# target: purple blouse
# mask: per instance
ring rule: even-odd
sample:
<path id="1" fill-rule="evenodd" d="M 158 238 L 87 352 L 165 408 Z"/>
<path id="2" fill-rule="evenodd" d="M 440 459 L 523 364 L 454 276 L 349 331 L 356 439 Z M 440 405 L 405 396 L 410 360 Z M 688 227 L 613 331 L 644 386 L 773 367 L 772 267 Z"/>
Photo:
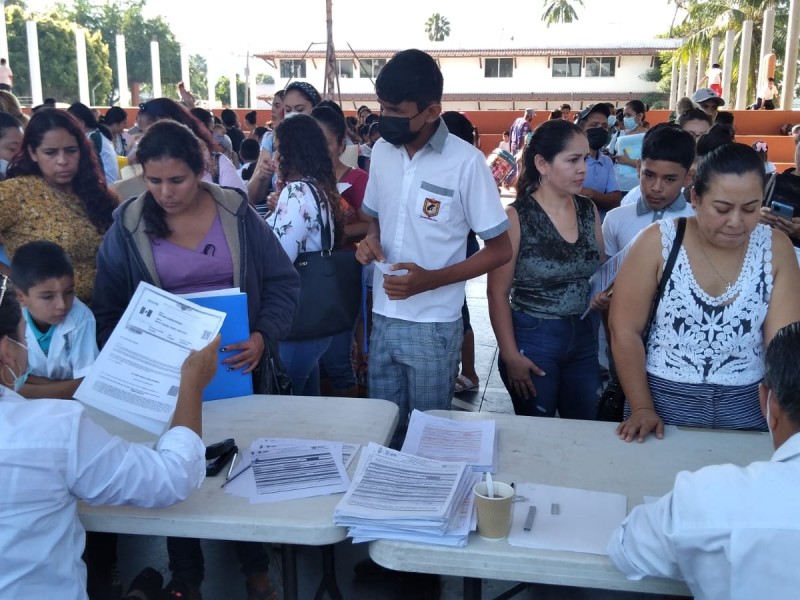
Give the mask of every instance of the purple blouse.
<path id="1" fill-rule="evenodd" d="M 195 249 L 188 249 L 177 245 L 165 239 L 151 240 L 152 249 L 157 273 L 161 281 L 161 288 L 174 294 L 187 294 L 233 287 L 233 265 L 230 250 L 224 233 L 219 215 L 217 215 L 206 235 Z"/>

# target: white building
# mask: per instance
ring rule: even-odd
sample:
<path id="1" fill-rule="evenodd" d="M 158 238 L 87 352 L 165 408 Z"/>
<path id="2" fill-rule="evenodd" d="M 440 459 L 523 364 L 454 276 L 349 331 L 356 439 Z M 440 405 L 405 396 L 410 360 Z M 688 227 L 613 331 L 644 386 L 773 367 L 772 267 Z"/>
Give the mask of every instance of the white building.
<path id="1" fill-rule="evenodd" d="M 445 110 L 471 110 L 512 109 L 530 106 L 539 109 L 552 109 L 567 101 L 575 109 L 591 102 L 608 101 L 620 105 L 630 99 L 658 92 L 657 84 L 642 78 L 647 71 L 656 66 L 659 52 L 678 49 L 681 40 L 659 39 L 641 43 L 631 42 L 613 45 L 603 44 L 582 45 L 578 43 L 554 46 L 472 49 L 446 48 L 440 45 L 422 49 L 435 57 L 441 68 L 445 81 L 443 102 Z M 374 104 L 374 80 L 381 68 L 398 49 L 337 50 L 338 89 L 342 105 L 347 108 L 365 103 Z M 311 50 L 277 50 L 255 55 L 265 61 L 275 71 L 276 89 L 281 89 L 293 79 L 308 81 L 321 91 L 324 83 L 325 47 Z"/>

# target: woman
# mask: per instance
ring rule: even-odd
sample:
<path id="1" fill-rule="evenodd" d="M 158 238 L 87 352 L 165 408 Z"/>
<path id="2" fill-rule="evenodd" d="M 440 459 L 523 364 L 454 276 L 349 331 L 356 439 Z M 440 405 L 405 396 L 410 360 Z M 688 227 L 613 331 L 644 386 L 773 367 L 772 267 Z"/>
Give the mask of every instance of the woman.
<path id="1" fill-rule="evenodd" d="M 284 118 L 298 114 L 310 114 L 312 109 L 322 101 L 321 96 L 314 86 L 306 82 L 298 81 L 294 81 L 287 86 L 284 91 Z"/>
<path id="2" fill-rule="evenodd" d="M 563 120 L 551 120 L 536 128 L 523 152 L 523 170 L 517 186 L 517 199 L 507 208 L 513 252 L 512 260 L 489 274 L 487 291 L 491 321 L 499 346 L 499 366 L 501 377 L 510 394 L 516 414 L 553 417 L 556 413 L 565 418 L 595 419 L 600 380 L 597 333 L 599 322 L 595 317 L 581 318 L 588 308 L 589 280 L 604 258 L 603 242 L 597 210 L 589 199 L 578 195 L 586 173 L 585 159 L 589 152 L 588 139 L 578 126 Z M 605 298 L 599 297 L 592 300 L 592 308 L 602 309 L 606 303 Z"/>
<path id="3" fill-rule="evenodd" d="M 793 244 L 796 248 L 800 248 L 800 216 L 796 216 L 791 219 L 784 218 L 773 213 L 772 209 L 768 206 L 761 207 L 761 222 L 779 230 L 789 236 Z M 794 167 L 786 170 L 782 174 L 775 176 L 782 179 L 790 175 L 794 177 L 800 177 L 800 144 L 795 144 Z M 798 260 L 800 260 L 800 252 L 796 250 L 798 254 Z"/>
<path id="4" fill-rule="evenodd" d="M 270 130 L 265 133 L 261 140 L 261 149 L 259 160 L 247 185 L 249 198 L 254 205 L 263 205 L 267 198 L 268 194 L 276 182 L 275 177 L 275 163 L 273 159 L 274 151 L 274 131 L 282 121 L 284 117 L 284 90 L 278 90 L 273 97 L 271 111 L 272 119 L 270 123 Z"/>
<path id="5" fill-rule="evenodd" d="M 346 126 L 344 117 L 339 106 L 331 102 L 323 101 L 312 110 L 311 115 L 318 123 L 325 137 L 334 168 L 338 190 L 341 196 L 344 222 L 344 242 L 354 247 L 365 236 L 371 220 L 361 211 L 368 175 L 360 169 L 351 167 L 342 162 L 341 156 L 345 148 Z M 344 331 L 333 336 L 329 347 L 320 360 L 322 378 L 327 379 L 330 385 L 329 393 L 334 396 L 353 397 L 358 395 L 356 380 L 351 359 L 351 350 L 353 339 L 353 331 Z"/>
<path id="6" fill-rule="evenodd" d="M 130 443 L 106 432 L 87 417 L 81 404 L 70 400 L 26 400 L 16 392 L 24 381 L 28 368 L 27 349 L 25 345 L 25 320 L 11 284 L 5 276 L 0 277 L 0 449 L 3 459 L 0 464 L 0 546 L 4 559 L 0 588 L 0 598 L 64 598 L 86 599 L 86 568 L 81 556 L 85 532 L 77 514 L 77 503 L 81 500 L 96 504 L 130 505 L 144 507 L 164 507 L 183 500 L 203 481 L 205 470 L 205 448 L 201 438 L 201 391 L 215 374 L 218 340 L 188 357 L 181 370 L 181 385 L 171 429 L 159 440 L 157 451 L 144 445 Z M 130 476 L 135 471 L 147 473 L 147 477 Z M 121 464 L 129 465 L 131 469 L 118 469 Z"/>
<path id="7" fill-rule="evenodd" d="M 724 144 L 701 159 L 695 177 L 691 200 L 697 216 L 688 218 L 681 249 L 652 324 L 646 349 L 641 339 L 666 255 L 671 251 L 677 222 L 668 218 L 643 230 L 617 275 L 610 313 L 612 352 L 629 407 L 626 420 L 616 429 L 621 439 L 643 441 L 650 432 L 662 438 L 665 424 L 734 429 L 765 429 L 766 425 L 760 409 L 758 387 L 763 375 L 763 351 L 777 330 L 800 319 L 800 304 L 791 300 L 800 297 L 800 273 L 791 245 L 785 235 L 759 223 L 763 191 L 763 164 L 755 150 L 743 144 Z"/>
<path id="8" fill-rule="evenodd" d="M 152 125 L 139 142 L 137 157 L 143 169 L 147 192 L 122 204 L 100 251 L 94 303 L 99 345 L 103 345 L 118 322 L 139 282 L 145 281 L 173 293 L 188 293 L 236 287 L 246 293 L 251 334 L 248 339 L 221 349 L 234 354 L 221 362 L 224 367 L 254 374 L 255 393 L 264 393 L 267 383 L 266 348 L 288 332 L 299 294 L 299 277 L 275 237 L 238 191 L 224 188 L 205 182 L 206 155 L 204 146 L 188 127 L 167 118 Z M 181 584 L 197 591 L 202 580 L 202 560 L 198 540 L 168 539 L 175 587 Z M 239 544 L 238 550 L 247 578 L 248 588 L 257 591 L 268 586 L 266 555 L 259 544 Z"/>
<path id="9" fill-rule="evenodd" d="M 125 131 L 125 127 L 127 122 L 127 112 L 119 106 L 112 106 L 100 120 L 100 124 L 105 125 L 112 134 L 112 144 L 117 155 L 121 157 L 127 156 L 130 143 L 130 138 Z"/>
<path id="10" fill-rule="evenodd" d="M 104 184 L 97 156 L 84 134 L 81 125 L 67 112 L 55 109 L 42 109 L 32 117 L 24 133 L 21 149 L 13 158 L 7 173 L 8 179 L 0 184 L 0 236 L 10 258 L 18 247 L 30 241 L 45 240 L 57 243 L 72 257 L 75 270 L 75 293 L 81 300 L 88 303 L 91 298 L 96 266 L 96 257 L 103 235 L 112 223 L 112 213 L 117 205 L 117 197 Z"/>
<path id="11" fill-rule="evenodd" d="M 630 100 L 623 109 L 623 131 L 615 138 L 613 145 L 609 144 L 609 150 L 616 164 L 616 172 L 617 182 L 623 195 L 639 185 L 637 167 L 643 141 L 644 135 L 649 127 L 645 119 L 647 107 L 641 100 Z"/>
<path id="12" fill-rule="evenodd" d="M 67 110 L 82 124 L 86 136 L 90 141 L 98 155 L 104 172 L 106 184 L 110 185 L 119 179 L 119 168 L 114 147 L 111 140 L 105 136 L 101 130 L 95 114 L 90 108 L 80 102 L 72 104 Z"/>
<path id="13" fill-rule="evenodd" d="M 279 196 L 274 216 L 268 221 L 290 259 L 293 263 L 300 252 L 322 250 L 322 228 L 328 224 L 334 235 L 334 248 L 340 247 L 342 238 L 342 218 L 333 165 L 323 131 L 314 119 L 306 115 L 300 114 L 293 118 L 284 120 L 275 132 L 278 151 L 278 172 L 285 185 Z M 281 358 L 292 380 L 295 395 L 319 396 L 319 381 L 319 360 L 329 347 L 332 337 L 326 337 L 301 341 L 281 341 L 280 346 Z"/>
<path id="14" fill-rule="evenodd" d="M 23 137 L 23 130 L 18 120 L 8 113 L 0 112 L 0 182 L 5 178 L 7 169 L 11 160 L 20 148 Z M 7 275 L 11 272 L 9 270 L 10 260 L 6 253 L 1 239 L 0 241 L 0 273 Z"/>

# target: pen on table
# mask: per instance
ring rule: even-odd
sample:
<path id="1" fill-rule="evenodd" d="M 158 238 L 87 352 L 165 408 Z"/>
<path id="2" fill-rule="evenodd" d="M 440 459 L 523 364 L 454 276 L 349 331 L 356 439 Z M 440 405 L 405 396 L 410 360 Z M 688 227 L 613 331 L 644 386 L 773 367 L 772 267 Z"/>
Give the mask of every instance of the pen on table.
<path id="1" fill-rule="evenodd" d="M 226 478 L 226 482 L 229 480 L 237 459 L 238 455 L 238 450 L 234 455 L 232 459 L 231 464 L 227 473 Z"/>
<path id="2" fill-rule="evenodd" d="M 220 487 L 223 488 L 229 483 L 234 480 L 249 469 L 252 465 L 252 463 L 251 463 L 234 475 L 226 480 Z"/>

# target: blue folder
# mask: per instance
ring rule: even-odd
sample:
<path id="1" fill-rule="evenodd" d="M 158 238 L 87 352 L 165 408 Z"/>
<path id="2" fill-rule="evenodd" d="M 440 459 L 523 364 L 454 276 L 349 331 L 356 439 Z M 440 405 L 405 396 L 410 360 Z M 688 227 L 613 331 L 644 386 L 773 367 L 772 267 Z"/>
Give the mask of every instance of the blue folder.
<path id="1" fill-rule="evenodd" d="M 232 288 L 230 294 L 215 295 L 211 296 L 202 295 L 198 297 L 191 294 L 182 296 L 201 306 L 227 313 L 221 329 L 221 348 L 231 344 L 246 341 L 250 335 L 246 294 Z M 236 355 L 230 352 L 220 353 L 217 374 L 205 389 L 203 395 L 203 402 L 207 401 L 249 395 L 253 395 L 253 385 L 252 374 L 243 375 L 244 368 L 232 371 L 228 371 L 221 361 Z"/>

